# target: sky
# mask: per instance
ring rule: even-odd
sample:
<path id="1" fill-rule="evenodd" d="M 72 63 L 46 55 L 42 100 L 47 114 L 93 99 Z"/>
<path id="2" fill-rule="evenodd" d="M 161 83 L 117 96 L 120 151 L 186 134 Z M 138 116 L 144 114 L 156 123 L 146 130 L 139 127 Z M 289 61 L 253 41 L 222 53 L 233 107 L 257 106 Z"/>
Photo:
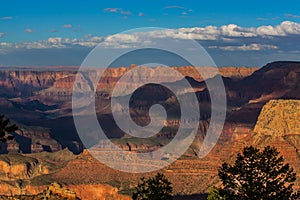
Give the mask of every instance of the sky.
<path id="1" fill-rule="evenodd" d="M 215 61 L 218 66 L 244 66 L 261 66 L 269 62 L 277 60 L 300 60 L 300 0 L 284 0 L 261 1 L 256 0 L 248 1 L 220 1 L 180 0 L 148 1 L 129 0 L 99 1 L 94 0 L 88 1 L 29 0 L 23 1 L 12 0 L 8 1 L 1 1 L 0 12 L 0 66 L 32 65 L 36 66 L 63 65 L 80 65 L 89 52 L 99 43 L 104 42 L 112 35 L 131 29 L 145 27 L 160 27 L 172 30 L 166 31 L 159 36 L 187 39 L 193 39 L 203 46 Z M 141 42 L 144 36 L 137 34 L 134 41 L 128 41 L 128 37 L 119 37 L 117 41 L 113 42 L 115 48 L 124 48 L 124 44 Z"/>

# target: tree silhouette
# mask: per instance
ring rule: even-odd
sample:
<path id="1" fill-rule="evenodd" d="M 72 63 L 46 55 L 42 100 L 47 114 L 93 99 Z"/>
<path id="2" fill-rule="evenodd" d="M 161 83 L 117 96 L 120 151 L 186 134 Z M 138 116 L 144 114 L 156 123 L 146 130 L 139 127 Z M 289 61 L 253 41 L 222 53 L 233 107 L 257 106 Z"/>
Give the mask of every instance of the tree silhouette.
<path id="1" fill-rule="evenodd" d="M 244 148 L 242 154 L 238 153 L 234 166 L 224 162 L 218 171 L 218 175 L 222 182 L 222 187 L 217 190 L 218 195 L 216 195 L 216 191 L 213 191 L 210 195 L 220 196 L 214 199 L 252 200 L 254 199 L 259 200 L 271 200 L 275 199 L 292 200 L 299 198 L 299 192 L 293 192 L 293 186 L 296 179 L 296 172 L 295 174 L 289 164 L 284 164 L 284 160 L 282 156 L 279 156 L 279 153 L 276 148 L 268 146 L 261 151 L 257 148 L 250 146 Z"/>
<path id="2" fill-rule="evenodd" d="M 9 134 L 17 130 L 18 130 L 18 128 L 15 124 L 11 125 L 10 124 L 10 120 L 5 118 L 4 115 L 0 115 L 0 142 L 4 143 L 8 140 L 11 140 L 15 137 L 11 135 L 7 135 Z"/>
<path id="3" fill-rule="evenodd" d="M 172 193 L 173 188 L 172 190 L 171 182 L 168 181 L 163 174 L 159 173 L 155 176 L 155 177 L 147 179 L 143 178 L 141 179 L 141 183 L 139 183 L 134 192 L 132 196 L 133 200 L 173 200 Z"/>

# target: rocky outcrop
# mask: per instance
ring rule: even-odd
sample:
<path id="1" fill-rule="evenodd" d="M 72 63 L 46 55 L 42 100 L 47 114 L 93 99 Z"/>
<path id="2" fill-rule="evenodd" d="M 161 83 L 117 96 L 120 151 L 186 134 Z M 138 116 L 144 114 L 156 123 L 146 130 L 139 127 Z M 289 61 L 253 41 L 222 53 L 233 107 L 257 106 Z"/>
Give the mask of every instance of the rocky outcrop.
<path id="1" fill-rule="evenodd" d="M 48 186 L 44 185 L 38 186 L 27 185 L 23 187 L 17 184 L 1 182 L 0 185 L 0 199 L 4 198 L 5 199 L 34 199 L 38 200 L 42 199 L 57 200 L 63 199 L 70 200 L 78 200 L 76 199 L 85 200 L 132 200 L 129 196 L 118 194 L 118 189 L 106 184 L 90 184 L 66 185 L 62 185 L 56 182 L 53 183 Z"/>
<path id="2" fill-rule="evenodd" d="M 10 88 L 18 87 L 19 86 L 23 85 L 40 88 L 46 88 L 52 86 L 55 82 L 57 80 L 70 76 L 70 74 L 75 73 L 71 71 L 51 71 L 31 70 L 22 69 L 20 70 L 16 69 L 14 70 L 1 70 L 0 73 L 0 86 L 4 86 Z"/>
<path id="3" fill-rule="evenodd" d="M 300 100 L 271 100 L 265 104 L 262 109 L 257 122 L 254 129 L 254 133 L 248 138 L 248 145 L 253 145 L 262 148 L 269 146 L 276 147 L 285 160 L 285 162 L 290 164 L 294 171 L 297 175 L 297 179 L 295 185 L 295 189 L 300 190 L 300 153 L 300 124 L 299 120 L 300 116 Z"/>
<path id="4" fill-rule="evenodd" d="M 300 100 L 270 100 L 263 108 L 259 116 L 256 124 L 254 130 L 255 133 L 262 135 L 269 135 L 273 137 L 278 136 L 293 135 L 295 134 L 300 135 L 300 121 L 299 123 L 300 115 Z"/>
<path id="5" fill-rule="evenodd" d="M 7 153 L 11 152 L 18 153 L 16 152 L 25 153 L 35 153 L 45 151 L 51 152 L 60 150 L 63 148 L 62 147 L 55 139 L 51 138 L 51 133 L 50 129 L 45 128 L 41 127 L 29 126 L 18 124 L 19 130 L 12 134 L 14 137 L 14 139 L 10 141 L 7 141 L 7 143 L 1 143 L 0 146 L 0 153 Z"/>
<path id="6" fill-rule="evenodd" d="M 246 138 L 251 134 L 253 130 L 253 126 L 252 124 L 240 123 L 226 122 L 224 125 L 222 133 L 220 140 L 227 141 L 227 140 L 236 141 L 240 141 Z"/>
<path id="7" fill-rule="evenodd" d="M 119 194 L 118 193 L 118 189 L 113 187 L 109 185 L 101 184 L 84 184 L 80 185 L 69 185 L 66 187 L 75 192 L 78 197 L 83 200 L 97 200 L 101 199 L 106 200 L 131 200 L 131 198 L 127 196 Z"/>
<path id="8" fill-rule="evenodd" d="M 13 195 L 9 195 L 7 194 L 2 196 L 1 194 L 0 199 L 9 199 L 14 200 L 18 199 L 29 200 L 38 200 L 42 199 L 53 200 L 59 200 L 63 199 L 68 200 L 77 200 L 81 199 L 77 197 L 75 192 L 72 191 L 64 187 L 60 184 L 56 182 L 54 182 L 46 189 L 43 191 L 40 189 L 47 187 L 39 187 L 39 189 L 32 189 L 35 191 L 31 194 L 30 187 L 26 188 L 26 192 L 27 193 L 23 194 L 25 188 L 23 189 L 15 187 L 12 185 L 4 185 L 4 188 L 6 188 L 6 190 L 10 190 Z M 4 189 L 0 189 L 0 193 L 2 193 Z"/>
<path id="9" fill-rule="evenodd" d="M 209 75 L 209 78 L 211 78 L 218 74 L 216 72 L 216 71 L 214 68 L 210 67 L 197 67 L 188 66 L 184 67 L 174 67 L 174 68 L 185 76 L 193 77 L 194 79 L 199 81 L 203 81 L 203 77 L 199 73 L 199 71 Z M 229 67 L 223 67 L 219 68 L 219 74 L 223 76 L 224 77 L 228 77 L 236 79 L 241 79 L 251 75 L 254 72 L 258 70 L 258 68 L 254 67 L 253 68 L 245 67 L 235 67 L 231 66 Z"/>
<path id="10" fill-rule="evenodd" d="M 39 163 L 37 159 L 31 158 L 16 154 L 17 155 L 0 155 L 0 180 L 9 180 L 24 179 L 28 179 L 38 173 L 38 174 L 42 173 L 42 169 L 39 165 Z"/>
<path id="11" fill-rule="evenodd" d="M 3 183 L 11 183 L 15 182 L 16 187 L 22 187 L 26 186 L 27 181 L 39 176 L 46 175 L 56 172 L 60 168 L 64 166 L 69 161 L 76 158 L 76 155 L 66 149 L 56 152 L 45 152 L 34 154 L 20 154 L 16 153 L 4 154 L 0 155 L 0 188 L 5 189 L 2 187 Z"/>
<path id="12" fill-rule="evenodd" d="M 251 75 L 260 68 L 252 67 L 254 68 L 244 67 L 236 67 L 230 66 L 232 67 L 223 67 L 218 70 L 220 70 L 220 74 L 224 77 L 228 77 L 237 79 L 241 79 L 247 77 Z"/>
<path id="13" fill-rule="evenodd" d="M 19 69 L 12 70 L 6 69 L 8 70 L 0 70 L 0 87 L 3 88 L 0 94 L 4 95 L 8 93 L 10 97 L 23 96 L 32 96 L 36 92 L 40 90 L 52 87 L 55 82 L 60 79 L 68 76 L 75 72 L 67 71 L 42 71 L 37 69 L 33 70 L 24 69 L 18 70 Z"/>
<path id="14" fill-rule="evenodd" d="M 70 200 L 74 200 L 79 199 L 76 197 L 76 193 L 66 188 L 62 187 L 62 185 L 56 182 L 55 182 L 51 184 L 45 192 L 44 190 L 44 196 L 49 198 L 51 195 L 55 195 L 60 197 L 64 199 Z"/>

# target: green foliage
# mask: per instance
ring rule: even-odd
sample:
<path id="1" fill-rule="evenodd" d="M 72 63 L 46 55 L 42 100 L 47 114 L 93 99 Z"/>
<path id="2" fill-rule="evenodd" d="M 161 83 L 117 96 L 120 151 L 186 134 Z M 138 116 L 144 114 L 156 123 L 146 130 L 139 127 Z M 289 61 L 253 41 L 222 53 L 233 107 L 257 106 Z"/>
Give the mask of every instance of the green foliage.
<path id="1" fill-rule="evenodd" d="M 291 200 L 299 198 L 299 193 L 294 193 L 293 190 L 294 181 L 296 180 L 296 175 L 288 164 L 284 164 L 284 160 L 282 156 L 279 156 L 277 149 L 269 146 L 266 147 L 261 151 L 257 148 L 251 146 L 243 148 L 243 152 L 238 154 L 234 166 L 227 163 L 223 163 L 218 172 L 219 178 L 221 179 L 223 187 L 218 189 L 218 193 L 223 196 L 226 195 L 227 199 L 248 200 L 269 200 L 278 199 Z"/>
<path id="2" fill-rule="evenodd" d="M 209 192 L 207 200 L 226 200 L 226 196 L 221 194 L 219 189 L 213 186 L 214 187 L 211 187 Z"/>
<path id="3" fill-rule="evenodd" d="M 171 182 L 168 181 L 163 174 L 159 173 L 154 177 L 148 179 L 142 178 L 141 181 L 135 189 L 132 196 L 133 200 L 172 200 L 172 190 Z"/>
<path id="4" fill-rule="evenodd" d="M 5 142 L 8 140 L 12 140 L 14 137 L 11 135 L 6 135 L 13 132 L 17 130 L 18 130 L 18 128 L 15 124 L 11 125 L 9 125 L 10 121 L 9 119 L 5 119 L 4 115 L 0 115 L 0 142 L 6 143 Z"/>

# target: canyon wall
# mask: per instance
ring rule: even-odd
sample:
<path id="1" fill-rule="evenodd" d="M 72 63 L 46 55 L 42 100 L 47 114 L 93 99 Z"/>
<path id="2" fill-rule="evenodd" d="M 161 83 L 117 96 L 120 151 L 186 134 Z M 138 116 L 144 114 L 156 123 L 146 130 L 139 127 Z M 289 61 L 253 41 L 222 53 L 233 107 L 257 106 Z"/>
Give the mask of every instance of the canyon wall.
<path id="1" fill-rule="evenodd" d="M 263 108 L 258 118 L 258 120 L 253 131 L 261 135 L 280 136 L 291 135 L 295 134 L 300 135 L 300 125 L 299 121 L 300 117 L 300 100 L 270 100 Z"/>
<path id="2" fill-rule="evenodd" d="M 27 70 L 15 68 L 11 70 L 7 69 L 0 70 L 0 87 L 4 88 L 9 91 L 14 92 L 15 96 L 25 95 L 29 96 L 39 91 L 46 90 L 40 93 L 47 96 L 56 95 L 62 96 L 66 95 L 68 96 L 73 88 L 76 72 L 74 69 L 59 70 L 51 71 L 51 68 L 48 68 L 48 71 L 28 68 Z M 189 76 L 199 81 L 204 80 L 194 67 L 172 67 L 183 75 L 174 75 L 170 76 L 170 71 L 168 67 L 160 67 L 150 68 L 141 66 L 133 73 L 135 78 L 142 77 L 144 80 L 149 81 L 154 80 L 158 82 L 170 79 L 170 81 L 176 81 L 180 80 L 185 76 Z M 122 76 L 128 71 L 134 67 L 134 66 L 127 68 L 122 67 L 118 68 L 110 68 L 103 72 L 103 70 L 89 70 L 84 76 L 82 80 L 85 84 L 91 80 L 98 74 L 103 73 L 102 79 L 100 81 L 97 86 L 98 90 L 110 90 L 120 78 Z M 252 74 L 258 68 L 236 67 L 223 67 L 219 68 L 220 74 L 225 77 L 229 77 L 239 79 L 246 77 Z M 215 76 L 216 72 L 210 67 L 197 67 L 197 69 L 208 74 L 208 78 Z M 133 84 L 135 80 L 131 80 Z"/>

